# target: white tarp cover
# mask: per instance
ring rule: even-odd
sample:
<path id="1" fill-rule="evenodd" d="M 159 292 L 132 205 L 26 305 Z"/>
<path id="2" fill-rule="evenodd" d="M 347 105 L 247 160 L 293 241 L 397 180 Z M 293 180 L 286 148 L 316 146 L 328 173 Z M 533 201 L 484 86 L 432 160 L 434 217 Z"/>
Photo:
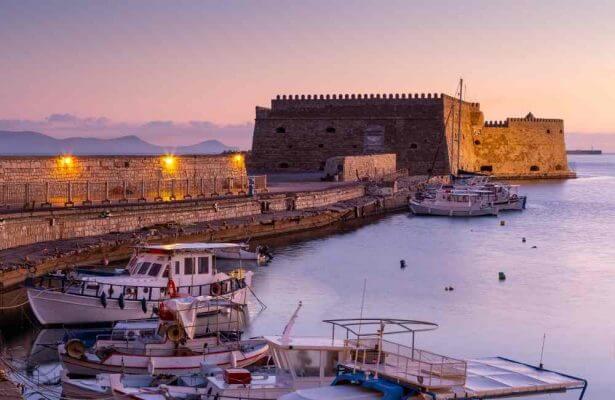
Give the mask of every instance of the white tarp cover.
<path id="1" fill-rule="evenodd" d="M 209 308 L 211 307 L 210 300 L 213 298 L 210 296 L 200 296 L 196 297 L 189 297 L 169 299 L 164 302 L 165 306 L 171 311 L 174 312 L 185 330 L 188 338 L 193 339 L 196 331 L 196 318 L 198 309 Z"/>
<path id="2" fill-rule="evenodd" d="M 547 371 L 510 360 L 497 357 L 469 360 L 467 364 L 467 379 L 463 391 L 466 396 L 491 396 L 511 394 L 519 394 L 533 392 L 542 392 L 552 390 L 559 390 L 582 387 L 584 383 L 577 379 L 571 378 L 555 372 Z"/>

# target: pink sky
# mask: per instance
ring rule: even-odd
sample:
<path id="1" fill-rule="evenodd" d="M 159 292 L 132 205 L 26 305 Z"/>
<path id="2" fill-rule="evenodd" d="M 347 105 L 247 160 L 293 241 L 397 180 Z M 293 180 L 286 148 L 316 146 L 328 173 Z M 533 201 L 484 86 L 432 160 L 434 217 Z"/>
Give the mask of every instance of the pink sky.
<path id="1" fill-rule="evenodd" d="M 565 118 L 567 132 L 594 133 L 615 133 L 615 23 L 615 3 L 610 1 L 344 1 L 108 1 L 39 1 L 5 0 L 0 4 L 0 77 L 0 120 L 19 120 L 24 124 L 44 123 L 50 114 L 70 114 L 83 121 L 104 118 L 110 126 L 138 127 L 155 120 L 185 126 L 192 120 L 226 128 L 253 122 L 255 105 L 267 106 L 275 94 L 427 92 L 454 92 L 459 77 L 466 79 L 468 100 L 480 102 L 487 119 L 501 119 L 533 112 L 536 116 Z M 90 131 L 82 127 L 85 134 L 113 135 L 114 129 Z M 188 133 L 176 140 L 196 142 L 211 137 L 189 137 Z M 249 128 L 245 137 L 233 139 L 249 145 Z M 226 135 L 205 130 L 194 135 Z M 152 141 L 173 141 L 172 136 Z"/>

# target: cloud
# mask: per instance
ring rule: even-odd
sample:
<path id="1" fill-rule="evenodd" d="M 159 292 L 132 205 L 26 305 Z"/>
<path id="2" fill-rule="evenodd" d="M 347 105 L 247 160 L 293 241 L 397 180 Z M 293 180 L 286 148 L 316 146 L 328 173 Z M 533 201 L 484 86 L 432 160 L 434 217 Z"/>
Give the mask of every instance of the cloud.
<path id="1" fill-rule="evenodd" d="M 0 119 L 0 130 L 19 131 L 35 131 L 59 138 L 73 137 L 77 136 L 82 137 L 110 138 L 129 135 L 135 135 L 146 141 L 163 146 L 170 146 L 189 145 L 212 139 L 216 139 L 228 145 L 245 149 L 250 149 L 253 129 L 253 124 L 249 123 L 224 125 L 204 120 L 196 120 L 184 122 L 156 120 L 139 123 L 118 122 L 112 121 L 105 117 L 91 117 L 83 118 L 67 113 L 58 113 L 39 120 Z"/>

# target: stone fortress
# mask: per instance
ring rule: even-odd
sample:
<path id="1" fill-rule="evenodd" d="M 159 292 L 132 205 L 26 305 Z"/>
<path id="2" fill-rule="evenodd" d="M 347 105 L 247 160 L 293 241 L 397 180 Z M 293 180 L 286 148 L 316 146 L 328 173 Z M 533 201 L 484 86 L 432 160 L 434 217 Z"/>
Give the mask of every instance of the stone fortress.
<path id="1" fill-rule="evenodd" d="M 461 114 L 459 99 L 443 94 L 403 94 L 278 95 L 271 102 L 271 108 L 257 107 L 250 168 L 259 171 L 286 171 L 290 172 L 323 170 L 329 157 L 390 153 L 396 154 L 397 168 L 407 168 L 410 175 L 445 174 L 461 171 L 489 174 L 501 178 L 565 178 L 575 176 L 568 168 L 564 139 L 563 120 L 536 118 L 530 113 L 525 118 L 509 118 L 505 121 L 485 121 L 479 103 L 461 102 Z"/>

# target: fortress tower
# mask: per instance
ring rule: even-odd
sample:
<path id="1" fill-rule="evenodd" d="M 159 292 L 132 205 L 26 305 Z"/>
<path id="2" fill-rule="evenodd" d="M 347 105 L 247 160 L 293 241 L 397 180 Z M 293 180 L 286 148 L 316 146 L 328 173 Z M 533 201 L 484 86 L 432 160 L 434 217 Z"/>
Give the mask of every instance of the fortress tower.
<path id="1" fill-rule="evenodd" d="M 257 107 L 250 168 L 262 171 L 321 171 L 328 157 L 381 153 L 396 153 L 398 168 L 407 168 L 412 175 L 433 173 L 442 174 L 459 171 L 481 172 L 503 177 L 535 178 L 542 177 L 569 177 L 564 141 L 562 120 L 534 118 L 530 113 L 526 118 L 510 118 L 503 122 L 485 122 L 479 103 L 461 102 L 461 114 L 459 99 L 443 94 L 351 94 L 278 96 L 271 101 L 271 108 Z M 457 136 L 461 125 L 461 137 Z"/>

